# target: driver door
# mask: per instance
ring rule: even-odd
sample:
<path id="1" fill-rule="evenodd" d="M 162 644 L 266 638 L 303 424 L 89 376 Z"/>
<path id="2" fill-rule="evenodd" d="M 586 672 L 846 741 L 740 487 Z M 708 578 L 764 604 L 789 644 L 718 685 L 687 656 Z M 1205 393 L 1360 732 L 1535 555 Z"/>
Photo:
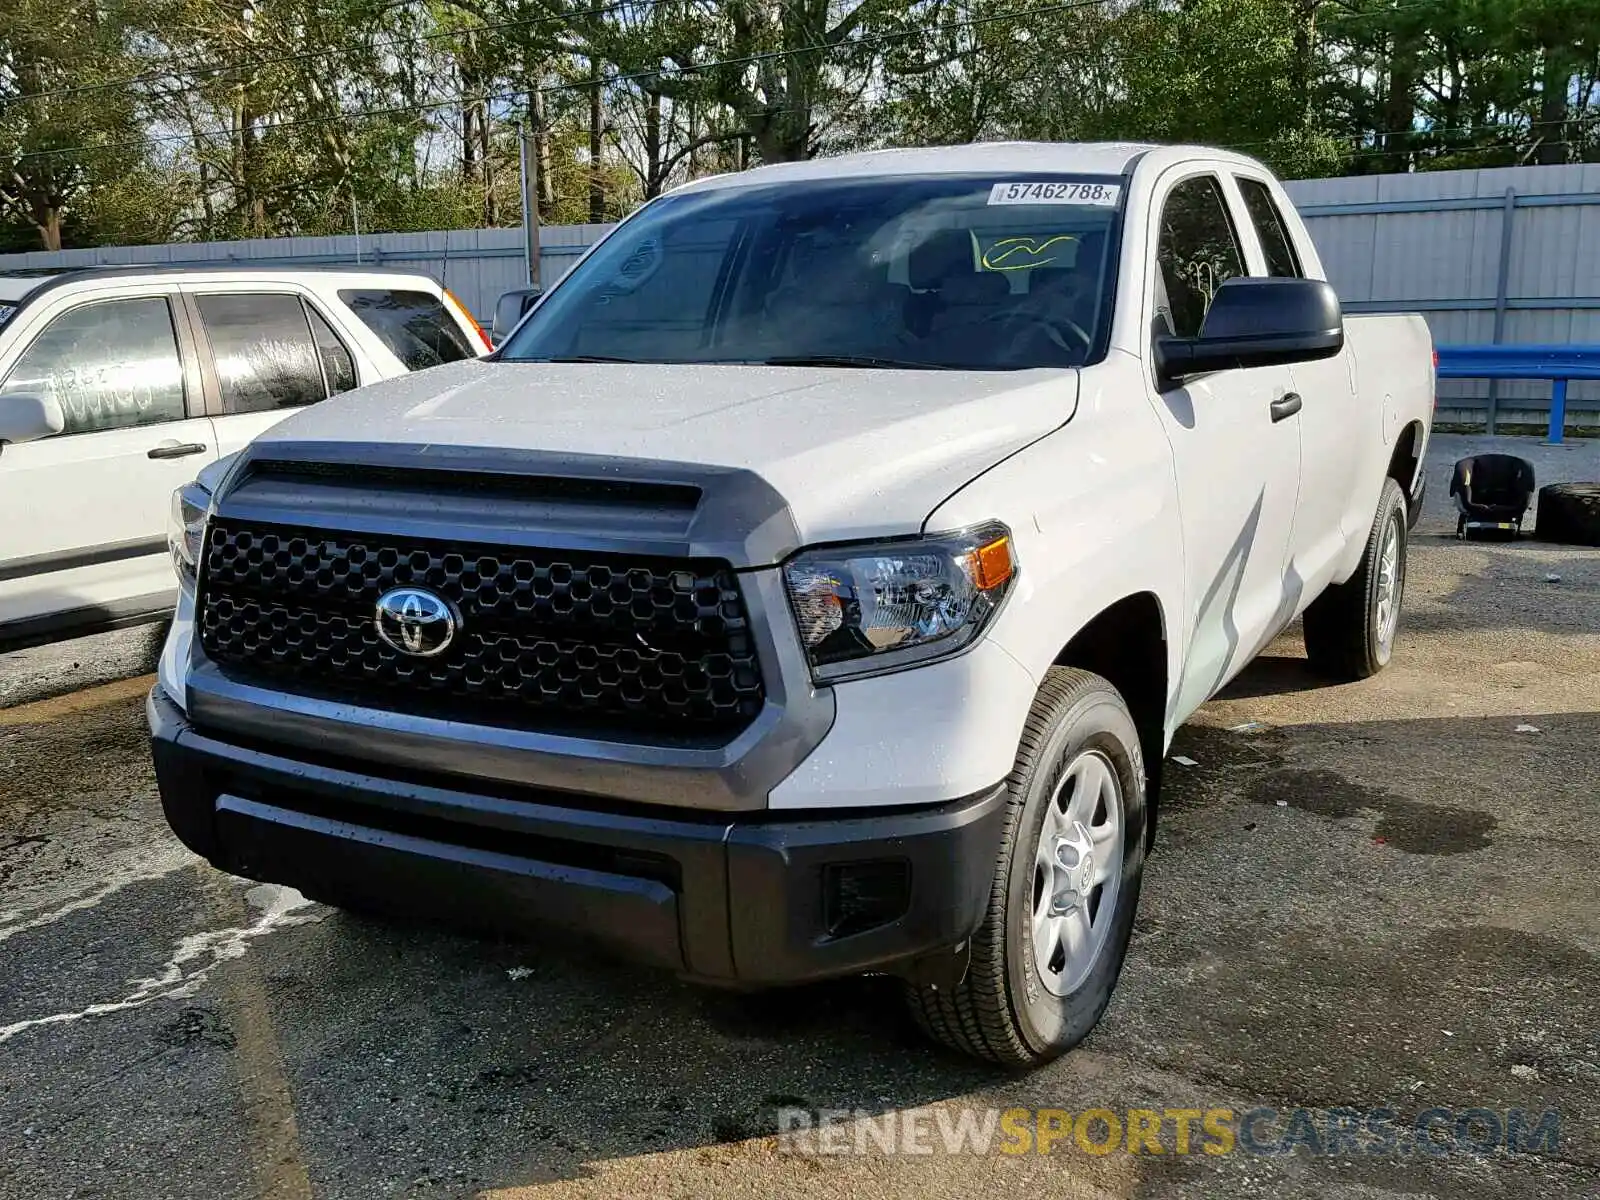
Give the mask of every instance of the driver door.
<path id="1" fill-rule="evenodd" d="M 1285 366 L 1219 371 L 1155 387 L 1154 402 L 1173 450 L 1183 535 L 1188 654 L 1180 688 L 1178 717 L 1187 716 L 1249 662 L 1293 614 L 1299 596 L 1294 580 L 1286 577 L 1298 491 L 1301 453 L 1298 424 L 1280 416 L 1293 382 Z M 1198 334 L 1213 295 L 1224 280 L 1247 274 L 1238 223 L 1219 175 L 1190 168 L 1160 182 L 1156 190 L 1155 260 L 1151 265 L 1151 331 L 1189 338 Z"/>

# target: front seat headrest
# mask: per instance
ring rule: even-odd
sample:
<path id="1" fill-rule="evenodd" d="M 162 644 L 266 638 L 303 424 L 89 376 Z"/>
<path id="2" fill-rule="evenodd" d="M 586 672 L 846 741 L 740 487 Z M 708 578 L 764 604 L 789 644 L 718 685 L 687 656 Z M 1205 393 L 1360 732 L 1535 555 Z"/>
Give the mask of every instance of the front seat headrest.
<path id="1" fill-rule="evenodd" d="M 942 229 L 936 231 L 910 251 L 907 261 L 907 273 L 910 286 L 919 291 L 938 289 L 951 277 L 974 274 L 973 245 L 971 235 L 963 229 Z"/>

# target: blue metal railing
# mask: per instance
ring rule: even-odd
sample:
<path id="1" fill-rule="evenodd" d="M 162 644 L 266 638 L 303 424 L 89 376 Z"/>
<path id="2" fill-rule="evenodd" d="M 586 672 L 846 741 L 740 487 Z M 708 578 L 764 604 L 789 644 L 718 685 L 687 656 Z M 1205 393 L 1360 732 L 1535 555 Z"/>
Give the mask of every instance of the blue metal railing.
<path id="1" fill-rule="evenodd" d="M 1438 345 L 1437 350 L 1437 377 L 1441 379 L 1477 379 L 1552 380 L 1552 391 L 1548 436 L 1549 443 L 1558 444 L 1563 441 L 1568 385 L 1571 380 L 1600 380 L 1600 345 Z M 1489 431 L 1494 433 L 1494 409 L 1491 403 L 1489 415 Z"/>

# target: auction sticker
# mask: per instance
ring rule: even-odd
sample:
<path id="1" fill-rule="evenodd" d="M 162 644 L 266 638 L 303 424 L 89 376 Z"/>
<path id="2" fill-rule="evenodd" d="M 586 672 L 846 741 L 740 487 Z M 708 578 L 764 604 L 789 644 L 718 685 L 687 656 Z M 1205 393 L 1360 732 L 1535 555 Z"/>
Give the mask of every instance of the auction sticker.
<path id="1" fill-rule="evenodd" d="M 1019 182 L 1015 183 L 997 183 L 991 188 L 988 205 L 1086 205 L 1114 207 L 1120 199 L 1121 186 L 1117 184 L 1074 182 Z"/>

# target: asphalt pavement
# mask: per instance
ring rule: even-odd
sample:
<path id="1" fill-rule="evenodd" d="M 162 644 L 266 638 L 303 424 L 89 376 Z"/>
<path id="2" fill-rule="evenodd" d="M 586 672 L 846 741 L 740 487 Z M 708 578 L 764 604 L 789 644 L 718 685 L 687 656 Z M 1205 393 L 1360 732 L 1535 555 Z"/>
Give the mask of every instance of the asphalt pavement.
<path id="1" fill-rule="evenodd" d="M 1404 630 L 1394 664 L 1367 684 L 1327 687 L 1308 673 L 1293 630 L 1180 733 L 1127 967 L 1104 1022 L 1079 1051 L 1031 1075 L 1001 1073 L 925 1045 L 900 1014 L 892 982 L 868 979 L 750 997 L 706 992 L 654 973 L 543 948 L 351 916 L 216 872 L 179 847 L 162 821 L 144 738 L 144 678 L 116 679 L 131 634 L 0 658 L 0 832 L 0 1197 L 333 1197 L 809 1196 L 1290 1197 L 1596 1197 L 1600 1181 L 1600 551 L 1535 545 L 1463 545 L 1448 538 L 1447 466 L 1470 442 L 1441 437 L 1432 457 L 1429 510 L 1413 541 Z M 1168 1114 L 1160 1154 L 1105 1149 L 1105 1117 L 1051 1152 L 921 1153 L 902 1133 L 1020 1108 L 1030 1126 L 1099 1110 L 1122 1123 L 1133 1109 Z M 1172 1112 L 1255 1114 L 1222 1154 L 1174 1145 Z M 804 1154 L 774 1135 L 794 1111 L 842 1110 L 833 1154 Z M 1525 443 L 1545 478 L 1600 478 L 1596 445 L 1555 451 Z M 1504 1147 L 1512 1112 L 1557 1116 L 1528 1149 Z M 1401 1137 L 1373 1142 L 1374 1112 L 1387 1112 Z M 1365 1131 L 1359 1143 L 1330 1136 L 1352 1111 Z M 88 685 L 56 694 L 67 662 Z M 1435 1137 L 1409 1139 L 1420 1117 Z"/>

